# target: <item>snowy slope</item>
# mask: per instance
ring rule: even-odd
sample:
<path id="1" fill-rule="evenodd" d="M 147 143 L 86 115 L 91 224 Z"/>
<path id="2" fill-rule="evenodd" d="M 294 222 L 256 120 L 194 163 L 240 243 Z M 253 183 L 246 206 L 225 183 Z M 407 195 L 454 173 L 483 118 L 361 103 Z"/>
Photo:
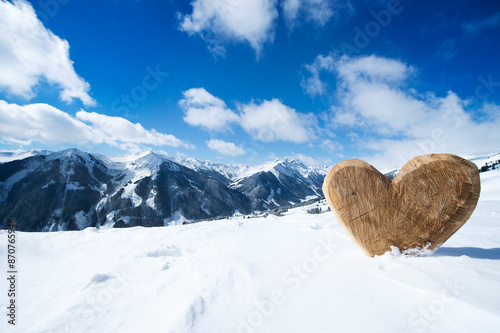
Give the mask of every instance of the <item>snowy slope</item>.
<path id="1" fill-rule="evenodd" d="M 480 168 L 482 166 L 487 162 L 489 162 L 496 161 L 500 159 L 500 152 L 496 152 L 498 153 L 492 153 L 485 155 L 473 155 L 465 157 L 464 157 L 473 162 Z"/>
<path id="2" fill-rule="evenodd" d="M 163 228 L 141 228 L 97 230 L 93 228 L 72 232 L 38 233 L 18 233 L 19 280 L 18 326 L 7 328 L 5 317 L 0 324 L 1 332 L 265 332 L 273 333 L 329 332 L 497 332 L 500 325 L 500 170 L 481 173 L 482 191 L 477 208 L 469 221 L 431 257 L 407 257 L 394 253 L 372 258 L 365 256 L 348 237 L 330 212 L 316 215 L 307 214 L 307 206 L 286 211 L 285 216 L 248 219 L 242 217 Z M 5 263 L 7 233 L 0 230 L 0 258 Z M 0 306 L 5 310 L 7 297 L 0 297 Z M 0 290 L 7 290 L 6 279 L 1 279 Z"/>
<path id="3" fill-rule="evenodd" d="M 230 164 L 229 165 L 217 163 L 209 161 L 201 161 L 193 158 L 179 157 L 167 157 L 170 159 L 189 168 L 199 171 L 200 170 L 206 170 L 215 171 L 223 175 L 232 181 L 237 182 L 241 179 L 250 177 L 255 174 L 265 172 L 272 172 L 276 173 L 280 172 L 289 173 L 292 168 L 294 174 L 307 178 L 312 173 L 319 173 L 325 175 L 327 174 L 331 167 L 332 166 L 318 167 L 309 167 L 296 160 L 285 158 L 276 158 L 275 160 L 258 165 Z"/>
<path id="4" fill-rule="evenodd" d="M 168 157 L 168 159 L 185 166 L 191 169 L 198 171 L 213 171 L 219 173 L 230 180 L 238 177 L 249 168 L 253 167 L 241 164 L 229 164 L 231 165 L 222 164 L 210 161 L 201 161 L 193 158 L 185 157 Z"/>

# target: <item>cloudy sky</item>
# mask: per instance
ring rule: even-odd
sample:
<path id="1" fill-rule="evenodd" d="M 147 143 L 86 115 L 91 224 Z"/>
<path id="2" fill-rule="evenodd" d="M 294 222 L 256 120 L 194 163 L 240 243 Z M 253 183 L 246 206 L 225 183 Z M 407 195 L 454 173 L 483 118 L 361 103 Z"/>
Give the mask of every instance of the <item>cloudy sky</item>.
<path id="1" fill-rule="evenodd" d="M 380 168 L 401 165 L 415 155 L 447 152 L 462 155 L 500 150 L 500 2 L 491 0 L 461 1 L 275 0 L 74 0 L 10 1 L 0 0 L 0 150 L 29 149 L 57 150 L 72 147 L 103 154 L 119 154 L 140 149 L 154 149 L 174 156 L 181 155 L 225 163 L 257 164 L 279 157 L 295 157 L 310 165 L 332 164 L 348 158 L 363 158 Z"/>

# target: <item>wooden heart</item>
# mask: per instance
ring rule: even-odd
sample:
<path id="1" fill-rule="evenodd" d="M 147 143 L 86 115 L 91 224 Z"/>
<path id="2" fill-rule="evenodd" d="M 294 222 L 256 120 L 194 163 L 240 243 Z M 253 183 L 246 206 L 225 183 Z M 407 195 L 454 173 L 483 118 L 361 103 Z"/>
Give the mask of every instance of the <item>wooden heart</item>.
<path id="1" fill-rule="evenodd" d="M 385 176 L 368 163 L 358 159 L 345 160 L 332 168 L 323 182 L 323 192 L 331 209 L 340 223 L 354 241 L 369 256 L 380 255 L 390 250 L 392 246 L 405 250 L 422 248 L 436 249 L 460 228 L 469 218 L 476 206 L 480 195 L 480 181 L 478 169 L 474 163 L 450 154 L 430 154 L 416 157 L 406 163 L 393 180 Z"/>

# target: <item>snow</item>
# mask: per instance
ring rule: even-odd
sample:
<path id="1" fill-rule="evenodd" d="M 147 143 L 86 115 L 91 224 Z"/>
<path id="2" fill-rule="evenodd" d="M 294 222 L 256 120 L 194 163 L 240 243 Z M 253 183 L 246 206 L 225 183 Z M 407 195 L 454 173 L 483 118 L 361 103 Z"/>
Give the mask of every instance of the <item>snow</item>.
<path id="1" fill-rule="evenodd" d="M 481 189 L 481 193 L 480 198 L 484 201 L 489 200 L 493 201 L 500 200 L 500 170 L 493 170 L 486 172 L 480 173 L 481 183 L 482 188 Z M 500 211 L 500 206 L 499 209 Z"/>
<path id="2" fill-rule="evenodd" d="M 151 193 L 150 197 L 146 200 L 146 204 L 153 209 L 156 209 L 155 198 L 157 194 L 157 193 L 154 189 Z"/>
<path id="3" fill-rule="evenodd" d="M 86 227 L 85 226 L 87 223 L 87 217 L 84 211 L 82 210 L 75 214 L 75 221 L 79 229 L 81 230 Z"/>
<path id="4" fill-rule="evenodd" d="M 143 201 L 141 197 L 135 193 L 135 188 L 136 190 L 137 184 L 135 183 L 130 183 L 125 186 L 121 198 L 130 198 L 131 201 L 133 205 L 133 207 L 135 207 L 139 206 L 142 202 Z"/>
<path id="5" fill-rule="evenodd" d="M 170 226 L 161 228 L 95 229 L 47 233 L 17 233 L 18 279 L 18 319 L 16 327 L 11 327 L 4 318 L 1 322 L 0 331 L 9 332 L 274 332 L 497 332 L 500 322 L 500 170 L 481 173 L 482 191 L 478 205 L 470 220 L 433 255 L 420 257 L 408 256 L 397 250 L 372 258 L 365 256 L 348 237 L 330 212 L 312 215 L 305 213 L 312 205 L 291 209 L 280 217 L 273 216 L 249 218 L 239 215 L 228 219 L 182 225 L 182 216 L 178 212 L 176 221 L 164 221 Z M 0 233 L 0 257 L 6 261 L 7 232 L 3 229 Z M 6 309 L 7 298 L 4 294 L 0 299 L 0 307 Z M 0 289 L 6 291 L 8 281 L 4 278 L 0 284 Z M 323 201 L 319 205 L 324 212 L 327 206 Z"/>
<path id="6" fill-rule="evenodd" d="M 52 180 L 51 181 L 42 187 L 43 189 L 44 187 L 44 189 L 49 187 L 51 185 L 56 183 L 54 182 L 56 181 Z"/>
<path id="7" fill-rule="evenodd" d="M 178 210 L 177 209 L 171 218 L 165 218 L 163 222 L 164 222 L 164 226 L 175 226 L 182 225 L 186 222 L 190 222 L 182 215 L 182 211 Z"/>
<path id="8" fill-rule="evenodd" d="M 247 166 L 241 167 L 237 175 L 233 180 L 236 182 L 240 179 L 245 178 L 257 173 L 262 172 L 272 172 L 279 180 L 279 175 L 282 174 L 289 176 L 295 176 L 299 175 L 303 178 L 307 178 L 311 172 L 318 172 L 326 174 L 325 170 L 324 168 L 308 167 L 298 161 L 294 160 L 290 160 L 286 158 L 278 158 L 273 161 L 254 166 Z"/>
<path id="9" fill-rule="evenodd" d="M 39 162 L 33 161 L 27 164 L 25 168 L 9 177 L 2 185 L 0 182 L 0 190 L 2 186 L 6 191 L 10 191 L 13 185 L 25 177 L 32 172 L 38 167 L 42 164 Z"/>
<path id="10" fill-rule="evenodd" d="M 486 164 L 486 162 L 490 163 L 495 161 L 500 160 L 500 153 L 490 153 L 492 154 L 477 156 L 478 155 L 473 155 L 466 158 L 473 162 L 480 168 Z"/>
<path id="11" fill-rule="evenodd" d="M 125 176 L 118 181 L 115 191 L 109 195 L 104 197 L 97 205 L 98 209 L 104 205 L 108 199 L 114 195 L 123 188 L 124 190 L 120 197 L 124 199 L 130 198 L 133 207 L 139 206 L 143 200 L 140 196 L 135 193 L 135 190 L 139 181 L 146 177 L 156 178 L 161 165 L 165 162 L 170 163 L 171 170 L 178 170 L 178 166 L 173 164 L 162 154 L 154 152 L 150 150 L 143 150 L 128 154 L 113 156 L 109 156 L 94 154 L 111 170 L 115 170 L 116 173 L 124 172 Z M 154 209 L 154 197 L 150 197 L 145 202 Z"/>
<path id="12" fill-rule="evenodd" d="M 274 200 L 275 191 L 271 188 L 271 191 L 269 195 L 266 200 L 267 203 L 272 202 L 270 201 Z"/>
<path id="13" fill-rule="evenodd" d="M 115 156 L 106 156 L 98 154 L 94 154 L 97 156 L 106 164 L 109 169 L 116 170 L 124 170 L 128 171 L 128 176 L 122 181 L 126 182 L 130 181 L 134 182 L 145 177 L 151 176 L 154 178 L 161 164 L 167 161 L 166 157 L 161 154 L 156 153 L 150 150 L 143 150 L 128 154 Z"/>
<path id="14" fill-rule="evenodd" d="M 100 228 L 100 230 L 104 230 L 113 228 L 114 224 L 115 224 L 114 219 L 115 214 L 116 216 L 116 210 L 114 210 L 106 215 L 106 221 Z"/>
<path id="15" fill-rule="evenodd" d="M 75 191 L 80 190 L 85 188 L 81 186 L 77 183 L 71 182 L 69 182 L 66 187 L 66 190 L 71 190 Z M 45 185 L 47 186 L 50 184 Z"/>
<path id="16" fill-rule="evenodd" d="M 66 191 L 83 189 L 80 183 L 70 182 L 75 163 L 84 165 L 92 177 L 95 177 L 93 166 L 105 167 L 110 175 L 114 190 L 109 193 L 104 194 L 106 190 L 106 184 L 98 185 L 91 188 L 102 193 L 103 197 L 96 206 L 98 211 L 103 208 L 106 203 L 120 191 L 124 191 L 119 195 L 123 199 L 129 199 L 133 207 L 137 207 L 143 204 L 143 200 L 135 191 L 137 186 L 144 178 L 149 177 L 153 180 L 157 177 L 161 164 L 173 171 L 181 171 L 181 165 L 197 171 L 205 170 L 217 172 L 232 181 L 228 186 L 234 189 L 241 187 L 240 181 L 259 172 L 272 172 L 280 182 L 283 175 L 297 177 L 309 185 L 313 180 L 307 178 L 312 174 L 316 177 L 327 172 L 322 168 L 307 167 L 298 161 L 283 158 L 257 166 L 236 164 L 232 165 L 227 165 L 184 157 L 170 157 L 164 154 L 150 150 L 143 150 L 123 155 L 113 156 L 107 156 L 99 154 L 89 154 L 77 149 L 67 149 L 62 151 L 50 153 L 46 157 L 45 161 L 51 161 L 59 158 L 62 162 L 61 169 L 61 176 L 65 178 L 67 183 Z M 6 200 L 4 193 L 8 193 L 13 185 L 41 166 L 44 161 L 32 161 L 27 167 L 0 184 L 1 193 L 0 202 Z M 9 155 L 11 159 L 20 158 L 27 156 L 25 151 L 10 152 L 2 151 L 0 157 Z M 155 201 L 156 191 L 153 189 L 149 196 L 144 199 L 149 207 L 156 209 Z M 279 189 L 268 198 L 268 202 L 276 204 L 275 194 L 281 195 L 281 189 Z M 208 215 L 212 209 L 207 206 L 202 208 Z M 37 152 L 33 151 L 28 154 L 42 154 L 42 151 Z M 43 187 L 50 186 L 50 182 Z"/>
<path id="17" fill-rule="evenodd" d="M 301 200 L 301 202 L 305 202 L 310 200 L 318 198 L 317 197 L 317 195 L 309 195 L 311 196 L 306 196 L 305 198 Z"/>
<path id="18" fill-rule="evenodd" d="M 194 170 L 209 170 L 217 172 L 236 183 L 242 179 L 261 172 L 272 172 L 278 179 L 280 173 L 290 176 L 299 174 L 306 179 L 313 171 L 321 174 L 327 174 L 331 167 L 308 167 L 296 160 L 292 160 L 287 158 L 278 158 L 273 161 L 268 162 L 258 165 L 228 164 L 228 165 L 207 161 L 201 161 L 193 158 L 181 157 L 168 157 L 168 159 Z"/>
<path id="19" fill-rule="evenodd" d="M 206 207 L 206 203 L 204 202 L 203 202 L 200 207 L 204 212 L 206 214 L 209 216 L 210 214 L 210 210 Z"/>
<path id="20" fill-rule="evenodd" d="M 226 165 L 209 161 L 201 161 L 193 158 L 185 157 L 177 156 L 179 157 L 169 157 L 170 160 L 191 169 L 198 171 L 202 170 L 215 171 L 221 174 L 228 179 L 232 179 L 237 178 L 240 173 L 249 167 L 241 164 Z"/>

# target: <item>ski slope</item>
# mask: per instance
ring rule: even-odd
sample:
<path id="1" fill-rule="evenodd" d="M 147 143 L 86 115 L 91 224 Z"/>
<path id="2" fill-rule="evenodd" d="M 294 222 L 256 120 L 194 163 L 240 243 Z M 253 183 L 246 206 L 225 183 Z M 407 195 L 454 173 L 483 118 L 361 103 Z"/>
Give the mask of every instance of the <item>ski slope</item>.
<path id="1" fill-rule="evenodd" d="M 312 206 L 292 209 L 280 217 L 273 216 L 253 218 L 235 217 L 223 220 L 159 228 L 101 229 L 89 228 L 78 232 L 17 233 L 18 278 L 17 319 L 15 328 L 8 324 L 4 313 L 0 325 L 0 332 L 259 332 L 498 332 L 500 325 L 500 170 L 481 173 L 482 191 L 478 205 L 470 220 L 433 255 L 424 257 L 407 257 L 395 251 L 370 259 L 351 241 L 330 212 L 314 215 L 305 212 Z M 0 246 L 2 265 L 6 261 L 7 231 L 0 231 Z M 1 307 L 6 314 L 6 278 L 1 278 Z"/>

